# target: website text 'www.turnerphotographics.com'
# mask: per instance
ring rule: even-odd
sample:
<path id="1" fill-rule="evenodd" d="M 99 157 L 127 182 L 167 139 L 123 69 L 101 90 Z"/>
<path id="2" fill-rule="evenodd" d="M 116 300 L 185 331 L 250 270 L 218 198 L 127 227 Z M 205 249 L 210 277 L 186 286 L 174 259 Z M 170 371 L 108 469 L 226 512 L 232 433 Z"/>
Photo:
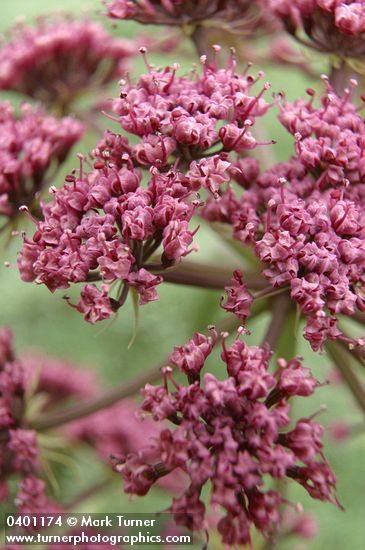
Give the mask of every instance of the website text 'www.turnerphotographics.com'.
<path id="1" fill-rule="evenodd" d="M 134 546 L 138 547 L 146 545 L 193 545 L 193 539 L 192 534 L 177 526 L 172 515 L 164 513 L 159 514 L 53 514 L 41 513 L 43 514 L 5 514 L 5 545 L 33 545 L 38 546 L 67 545 L 77 547 L 83 544 L 95 545 L 106 544 L 113 546 Z"/>

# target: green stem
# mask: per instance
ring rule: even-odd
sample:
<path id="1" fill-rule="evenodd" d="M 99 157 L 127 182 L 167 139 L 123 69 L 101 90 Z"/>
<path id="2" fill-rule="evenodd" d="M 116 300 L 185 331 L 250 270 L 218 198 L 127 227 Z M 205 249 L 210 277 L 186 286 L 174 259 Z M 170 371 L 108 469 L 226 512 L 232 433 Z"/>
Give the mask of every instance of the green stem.
<path id="1" fill-rule="evenodd" d="M 158 381 L 161 376 L 161 369 L 166 363 L 162 363 L 138 375 L 131 380 L 107 391 L 106 393 L 93 401 L 80 404 L 34 420 L 30 424 L 31 429 L 42 431 L 58 427 L 71 421 L 85 417 L 110 406 L 127 397 L 136 393 L 147 383 L 152 383 Z"/>
<path id="2" fill-rule="evenodd" d="M 164 281 L 172 283 L 220 290 L 230 285 L 234 269 L 221 268 L 220 266 L 183 261 L 179 264 L 162 272 Z M 243 272 L 243 279 L 249 289 L 256 290 L 261 290 L 267 288 L 267 283 L 263 277 L 258 273 L 248 272 Z"/>
<path id="3" fill-rule="evenodd" d="M 355 400 L 365 415 L 365 390 L 360 380 L 351 367 L 351 360 L 352 356 L 349 350 L 343 348 L 341 344 L 337 342 L 327 342 L 326 349 L 335 364 L 341 375 L 351 392 Z"/>
<path id="4" fill-rule="evenodd" d="M 276 289 L 271 286 L 267 286 L 260 290 L 256 292 L 255 292 L 253 296 L 255 300 L 259 300 L 264 298 L 268 298 L 286 293 L 290 288 L 289 286 L 284 286 Z"/>
<path id="5" fill-rule="evenodd" d="M 338 64 L 332 64 L 331 71 L 329 79 L 331 86 L 332 84 L 333 89 L 338 96 L 343 96 L 345 88 L 348 88 L 350 79 L 356 77 L 356 73 L 349 67 L 345 60 L 341 60 Z"/>
<path id="6" fill-rule="evenodd" d="M 193 31 L 190 36 L 190 37 L 198 55 L 201 56 L 206 54 L 210 61 L 211 56 L 212 58 L 212 53 L 211 48 L 207 39 L 207 34 L 203 26 L 199 25 L 196 25 Z"/>
<path id="7" fill-rule="evenodd" d="M 365 324 L 365 313 L 358 311 L 356 311 L 350 318 L 361 324 Z"/>
<path id="8" fill-rule="evenodd" d="M 351 349 L 350 350 L 349 345 L 346 341 L 340 340 L 338 342 L 341 347 L 350 355 L 353 356 L 351 357 L 364 368 L 365 367 L 365 363 L 364 348 L 359 346 Z M 344 331 L 342 331 L 343 335 L 347 338 L 349 338 Z"/>

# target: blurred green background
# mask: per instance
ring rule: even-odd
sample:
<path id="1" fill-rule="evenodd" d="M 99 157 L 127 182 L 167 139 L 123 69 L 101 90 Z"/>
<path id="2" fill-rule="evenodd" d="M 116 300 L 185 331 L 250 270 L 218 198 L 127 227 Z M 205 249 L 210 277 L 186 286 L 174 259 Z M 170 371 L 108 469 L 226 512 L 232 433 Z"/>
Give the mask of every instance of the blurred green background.
<path id="1" fill-rule="evenodd" d="M 93 326 L 84 322 L 80 314 L 68 306 L 62 299 L 62 292 L 53 295 L 44 287 L 22 283 L 16 269 L 0 266 L 0 325 L 8 325 L 14 330 L 17 349 L 41 348 L 52 355 L 65 358 L 79 365 L 94 369 L 105 387 L 112 387 L 164 359 L 175 345 L 184 343 L 195 330 L 199 330 L 223 317 L 219 307 L 220 292 L 164 284 L 159 287 L 160 300 L 142 308 L 140 312 L 140 325 L 137 338 L 131 349 L 127 349 L 133 328 L 133 315 L 130 303 L 124 306 L 114 321 Z M 338 495 L 345 508 L 345 513 L 330 505 L 310 500 L 301 488 L 289 485 L 289 499 L 302 502 L 306 511 L 313 511 L 319 519 L 320 531 L 318 538 L 304 543 L 311 550 L 341 550 L 346 547 L 352 550 L 363 550 L 365 546 L 365 459 L 365 436 L 361 433 L 343 444 L 334 444 L 326 437 L 327 455 L 338 478 Z M 47 0 L 2 0 L 0 25 L 2 33 L 13 24 L 18 16 L 25 16 L 28 21 L 54 7 L 78 13 L 84 9 L 103 22 L 115 35 L 130 36 L 142 29 L 131 22 L 112 26 L 101 14 L 102 8 L 99 1 L 63 0 L 58 3 L 51 3 Z M 329 410 L 321 414 L 320 421 L 327 426 L 334 420 L 346 421 L 351 425 L 359 424 L 362 418 L 345 386 L 330 384 L 318 389 L 314 397 L 295 404 L 295 414 L 310 414 L 326 404 Z M 79 511 L 99 512 L 158 511 L 167 506 L 169 497 L 157 489 L 143 499 L 128 500 L 123 494 L 121 481 L 116 474 L 114 483 L 105 491 L 83 503 Z M 73 466 L 62 470 L 62 486 L 58 488 L 60 497 L 68 499 L 107 472 L 107 467 L 100 465 L 85 448 L 74 457 Z M 203 226 L 198 235 L 200 261 L 225 263 L 233 268 L 239 267 L 240 259 L 207 227 Z M 290 99 L 303 94 L 308 82 L 295 70 L 265 67 L 267 80 L 271 82 L 273 92 L 284 88 Z M 288 343 L 298 340 L 298 353 L 304 356 L 306 365 L 312 368 L 316 377 L 322 381 L 326 380 L 330 365 L 326 355 L 313 354 L 298 333 L 294 335 L 294 331 L 287 335 Z M 292 151 L 292 142 L 279 127 L 273 109 L 268 119 L 267 135 L 278 140 L 273 152 L 278 159 L 285 159 Z M 250 324 L 252 335 L 247 339 L 250 344 L 258 343 L 264 333 L 268 318 L 263 315 Z M 7 249 L 2 248 L 2 258 L 14 264 L 22 241 L 15 237 Z M 77 147 L 77 151 L 86 152 L 93 144 L 94 136 Z M 297 542 L 292 539 L 279 548 L 294 548 Z M 177 59 L 159 55 L 159 64 Z M 135 65 L 135 75 L 144 66 L 140 59 Z M 220 544 L 213 540 L 211 548 L 221 548 Z M 117 82 L 110 96 L 118 94 Z M 213 358 L 209 364 L 217 372 Z M 181 65 L 188 66 L 190 62 L 186 58 Z M 10 94 L 2 94 L 2 98 L 8 98 Z"/>

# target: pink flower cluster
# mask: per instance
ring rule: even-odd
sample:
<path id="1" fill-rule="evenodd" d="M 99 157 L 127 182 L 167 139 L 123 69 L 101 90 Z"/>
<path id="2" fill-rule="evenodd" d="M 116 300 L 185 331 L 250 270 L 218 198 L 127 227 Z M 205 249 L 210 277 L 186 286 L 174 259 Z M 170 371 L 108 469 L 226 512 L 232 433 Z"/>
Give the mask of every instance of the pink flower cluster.
<path id="1" fill-rule="evenodd" d="M 293 35 L 299 37 L 298 30 L 303 30 L 311 40 L 310 45 L 314 48 L 324 52 L 335 53 L 341 56 L 347 56 L 351 58 L 363 57 L 365 53 L 364 41 L 365 35 L 365 6 L 363 1 L 349 0 L 269 0 L 269 6 L 274 13 L 282 19 L 287 30 Z"/>
<path id="2" fill-rule="evenodd" d="M 142 75 L 136 85 L 122 85 L 120 98 L 114 101 L 114 110 L 118 117 L 118 121 L 126 132 L 140 136 L 140 142 L 135 149 L 135 156 L 138 163 L 147 166 L 165 167 L 171 163 L 171 155 L 178 159 L 179 165 L 188 169 L 186 175 L 192 189 L 199 190 L 202 186 L 215 193 L 223 182 L 229 182 L 230 152 L 242 153 L 255 147 L 260 144 L 250 132 L 256 118 L 265 115 L 270 106 L 262 97 L 269 88 L 269 84 L 265 83 L 261 91 L 254 96 L 251 88 L 264 76 L 261 72 L 257 78 L 247 74 L 247 68 L 242 75 L 236 74 L 236 63 L 232 54 L 226 68 L 218 69 L 216 60 L 212 65 L 207 64 L 205 55 L 201 57 L 203 70 L 201 75 L 192 73 L 190 77 L 178 77 L 176 73 L 178 66 L 155 69 L 148 64 L 148 74 Z M 214 46 L 215 53 L 219 53 L 219 46 Z"/>
<path id="3" fill-rule="evenodd" d="M 24 396 L 27 383 L 27 374 L 22 362 L 15 358 L 12 347 L 12 332 L 6 328 L 0 328 L 0 465 L 0 501 L 6 500 L 8 496 L 8 490 L 6 479 L 10 474 L 15 472 L 21 476 L 18 494 L 16 500 L 17 507 L 20 512 L 34 512 L 42 510 L 49 512 L 52 508 L 52 504 L 48 500 L 45 494 L 45 484 L 38 476 L 39 466 L 39 450 L 35 431 L 22 428 L 22 423 L 25 405 Z"/>
<path id="4" fill-rule="evenodd" d="M 48 106 L 54 106 L 64 113 L 69 113 L 73 101 L 80 92 L 101 87 L 117 79 L 126 72 L 126 62 L 134 52 L 134 44 L 130 41 L 111 37 L 99 23 L 88 20 L 77 21 L 63 16 L 50 18 L 39 18 L 35 27 L 28 27 L 20 23 L 13 29 L 11 38 L 0 50 L 0 90 L 13 90 L 42 102 Z"/>
<path id="5" fill-rule="evenodd" d="M 222 360 L 227 369 L 227 378 L 221 381 L 208 371 L 202 376 L 205 361 L 212 351 L 216 338 L 214 331 L 212 338 L 197 333 L 186 346 L 175 348 L 169 362 L 188 376 L 188 385 L 178 383 L 173 376 L 171 367 L 164 368 L 164 386 L 145 385 L 142 410 L 149 412 L 156 421 L 169 420 L 176 425 L 175 430 L 163 429 L 158 438 L 152 439 L 150 446 L 126 457 L 115 468 L 124 476 L 126 493 L 145 495 L 157 479 L 170 472 L 181 469 L 190 477 L 190 487 L 178 498 L 174 499 L 170 508 L 177 521 L 192 529 L 200 530 L 205 528 L 205 505 L 201 497 L 203 487 L 210 482 L 211 486 L 210 502 L 213 508 L 223 508 L 225 515 L 218 520 L 217 527 L 226 545 L 250 543 L 250 526 L 253 525 L 266 536 L 280 520 L 280 508 L 283 498 L 279 492 L 271 489 L 265 490 L 265 478 L 282 479 L 293 479 L 304 487 L 313 498 L 335 502 L 335 478 L 322 453 L 323 427 L 309 418 L 301 418 L 291 430 L 288 399 L 293 396 L 309 396 L 319 384 L 298 359 L 278 361 L 278 368 L 274 376 L 267 371 L 271 353 L 268 348 L 249 346 L 238 338 L 228 349 L 223 341 Z M 153 453 L 154 460 L 148 458 Z"/>
<path id="6" fill-rule="evenodd" d="M 46 177 L 52 164 L 56 167 L 64 161 L 73 145 L 80 139 L 83 133 L 83 124 L 70 117 L 59 119 L 44 114 L 42 110 L 33 108 L 28 104 L 22 104 L 21 117 L 17 118 L 11 105 L 7 102 L 1 102 L 0 108 L 0 216 L 10 219 L 16 215 L 20 206 L 30 204 L 46 182 Z"/>
<path id="7" fill-rule="evenodd" d="M 244 244 L 253 246 L 255 254 L 267 267 L 262 272 L 274 287 L 289 286 L 292 298 L 298 303 L 307 320 L 305 335 L 315 350 L 322 348 L 325 341 L 342 337 L 336 321 L 339 314 L 352 315 L 359 310 L 364 312 L 365 268 L 364 226 L 365 186 L 365 125 L 351 99 L 349 89 L 341 99 L 328 87 L 319 107 L 313 105 L 313 91 L 309 90 L 309 100 L 298 100 L 292 104 L 286 101 L 281 105 L 280 120 L 287 130 L 295 136 L 296 154 L 288 162 L 275 165 L 260 176 L 257 163 L 251 159 L 238 160 L 237 166 L 240 170 L 235 178 L 246 190 L 239 199 L 230 187 L 222 193 L 219 201 L 209 200 L 202 213 L 206 218 L 231 223 L 234 236 Z"/>
<path id="8" fill-rule="evenodd" d="M 130 149 L 123 138 L 107 134 L 103 146 L 105 154 L 109 143 L 115 154 L 115 161 L 110 162 L 106 155 L 94 163 L 96 168 L 85 175 L 81 169 L 79 177 L 69 176 L 63 189 L 53 191 L 54 199 L 52 203 L 42 205 L 44 220 L 37 223 L 37 230 L 32 240 L 26 239 L 19 260 L 19 267 L 23 281 L 36 280 L 47 285 L 51 291 L 68 288 L 70 283 L 85 282 L 102 279 L 103 283 L 100 290 L 95 284 L 85 284 L 77 309 L 83 313 L 87 321 L 94 322 L 107 318 L 123 304 L 129 287 L 136 289 L 140 296 L 140 303 L 144 304 L 157 298 L 156 286 L 162 282 L 162 277 L 151 273 L 146 262 L 150 256 L 162 243 L 163 249 L 160 261 L 165 265 L 171 265 L 190 252 L 194 233 L 190 231 L 188 225 L 196 205 L 188 201 L 189 192 L 184 185 L 183 176 L 176 172 L 161 173 L 156 170 L 151 176 L 147 189 L 141 186 L 141 172 L 134 167 L 129 153 Z M 108 296 L 113 281 L 123 281 L 124 287 L 115 299 Z M 125 151 L 117 160 L 118 147 Z"/>
<path id="9" fill-rule="evenodd" d="M 138 144 L 129 145 L 126 138 L 108 132 L 92 153 L 93 168 L 86 173 L 81 159 L 80 172 L 67 176 L 63 189 L 50 188 L 54 196 L 52 203 L 42 205 L 44 220 L 37 222 L 37 229 L 32 240 L 26 238 L 18 263 L 22 279 L 45 284 L 51 291 L 68 288 L 71 283 L 87 283 L 81 292 L 81 298 L 76 307 L 92 323 L 110 317 L 125 301 L 129 288 L 134 288 L 140 296 L 140 303 L 144 304 L 157 298 L 156 286 L 162 282 L 164 276 L 153 273 L 172 266 L 196 248 L 192 243 L 196 229 L 189 229 L 189 222 L 200 203 L 196 194 L 202 188 L 216 194 L 222 184 L 229 181 L 232 163 L 228 152 L 249 150 L 258 144 L 249 131 L 257 116 L 265 114 L 269 106 L 262 98 L 267 84 L 257 96 L 250 95 L 250 90 L 256 80 L 252 77 L 234 73 L 235 64 L 232 58 L 228 68 L 223 70 L 204 66 L 203 75 L 189 78 L 176 77 L 176 67 L 157 70 L 150 68 L 148 74 L 142 76 L 137 86 L 123 86 L 120 99 L 114 101 L 114 108 L 124 130 L 140 137 Z M 149 265 L 148 260 L 161 246 L 159 261 Z M 149 169 L 148 182 L 142 184 L 141 169 Z M 112 284 L 117 281 L 124 283 L 117 288 L 115 297 L 111 297 Z M 90 282 L 102 280 L 100 288 Z"/>
<path id="10" fill-rule="evenodd" d="M 35 392 L 43 394 L 44 402 L 44 408 L 51 408 L 63 401 L 74 398 L 84 400 L 91 399 L 96 396 L 98 389 L 98 384 L 92 372 L 88 370 L 79 368 L 77 366 L 62 359 L 56 358 L 37 352 L 28 352 L 20 357 L 29 381 L 27 386 L 32 387 Z"/>
<path id="11" fill-rule="evenodd" d="M 114 19 L 133 19 L 145 24 L 176 25 L 183 25 L 200 22 L 207 19 L 213 19 L 221 21 L 226 21 L 239 20 L 243 18 L 254 3 L 247 0 L 201 0 L 197 3 L 191 0 L 104 0 L 107 10 L 108 16 Z"/>

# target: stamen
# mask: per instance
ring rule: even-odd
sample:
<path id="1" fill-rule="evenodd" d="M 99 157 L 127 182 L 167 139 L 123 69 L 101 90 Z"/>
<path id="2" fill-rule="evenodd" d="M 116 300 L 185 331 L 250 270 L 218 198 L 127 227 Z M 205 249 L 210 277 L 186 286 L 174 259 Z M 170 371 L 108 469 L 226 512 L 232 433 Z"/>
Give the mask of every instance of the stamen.
<path id="1" fill-rule="evenodd" d="M 270 228 L 271 224 L 271 218 L 272 210 L 276 205 L 276 203 L 274 199 L 270 199 L 267 204 L 268 204 L 267 214 L 265 227 L 265 231 L 268 232 Z"/>
<path id="2" fill-rule="evenodd" d="M 23 205 L 19 207 L 19 211 L 26 214 L 26 215 L 38 228 L 39 224 L 39 221 L 35 219 L 33 215 L 30 213 L 29 208 L 25 205 Z"/>
<path id="3" fill-rule="evenodd" d="M 216 73 L 217 69 L 218 71 L 218 55 L 221 50 L 221 46 L 219 45 L 213 45 L 212 48 L 214 52 L 213 62 L 212 67 Z"/>
<path id="4" fill-rule="evenodd" d="M 144 62 L 149 73 L 150 72 L 151 72 L 152 67 L 148 61 L 147 55 L 148 51 L 146 47 L 143 46 L 139 48 L 139 51 L 142 55 Z"/>
<path id="5" fill-rule="evenodd" d="M 231 73 L 231 75 L 233 75 L 235 71 L 236 67 L 236 51 L 234 47 L 231 47 L 230 50 L 230 55 L 228 59 L 227 68 Z M 248 72 L 249 66 L 251 66 L 252 65 L 247 64 L 247 69 L 246 69 Z M 244 72 L 244 74 L 243 77 L 245 74 Z"/>
<path id="6" fill-rule="evenodd" d="M 179 390 L 179 386 L 175 380 L 172 375 L 172 368 L 169 366 L 167 366 L 162 369 L 162 370 L 165 382 L 166 380 L 166 384 L 165 388 L 168 392 L 168 383 L 167 378 L 170 380 L 177 390 Z"/>
<path id="7" fill-rule="evenodd" d="M 176 73 L 177 71 L 180 67 L 180 65 L 176 63 L 174 63 L 172 67 L 171 76 L 169 81 L 164 87 L 164 92 L 167 93 L 172 85 L 175 79 Z"/>
<path id="8" fill-rule="evenodd" d="M 81 181 L 83 178 L 83 162 L 85 159 L 84 155 L 83 155 L 80 153 L 78 153 L 77 156 L 79 159 L 79 177 Z"/>
<path id="9" fill-rule="evenodd" d="M 257 96 L 252 99 L 243 115 L 244 118 L 246 118 L 257 104 L 262 97 L 265 93 L 271 87 L 269 83 L 267 82 L 266 82 L 261 90 L 257 95 Z"/>

